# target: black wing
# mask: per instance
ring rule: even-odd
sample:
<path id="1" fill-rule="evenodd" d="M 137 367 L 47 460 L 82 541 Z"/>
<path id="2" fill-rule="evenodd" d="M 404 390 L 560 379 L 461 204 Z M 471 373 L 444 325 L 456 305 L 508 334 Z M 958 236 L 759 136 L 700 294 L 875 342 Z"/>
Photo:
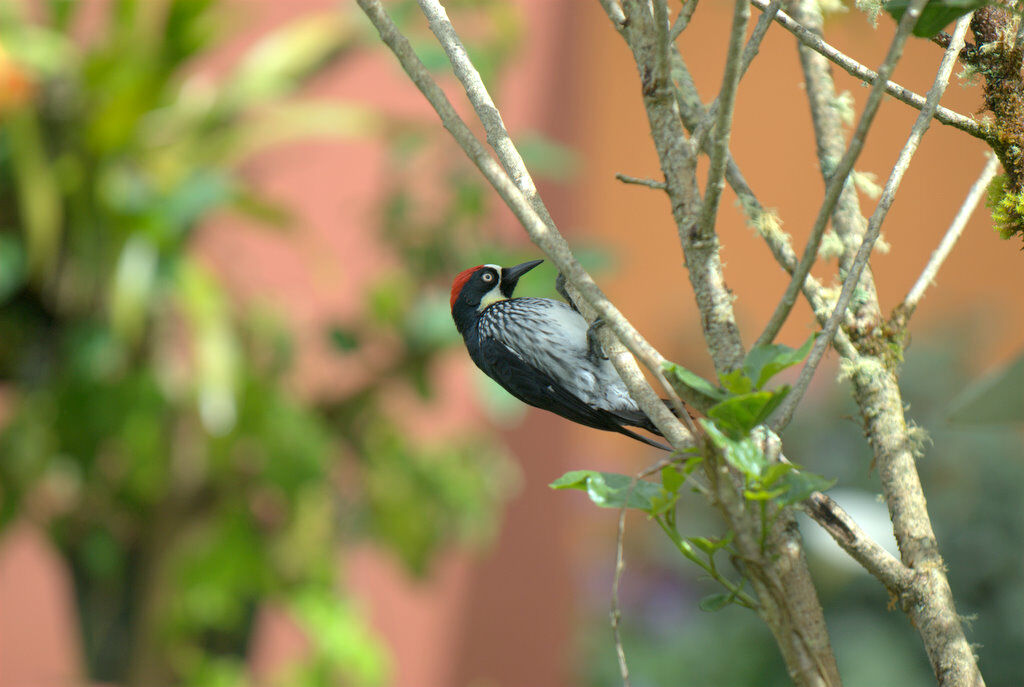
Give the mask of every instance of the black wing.
<path id="1" fill-rule="evenodd" d="M 658 433 L 648 419 L 641 413 L 636 417 L 628 417 L 589 406 L 575 395 L 562 387 L 543 371 L 526 362 L 501 342 L 493 339 L 484 339 L 480 344 L 478 366 L 511 394 L 528 405 L 552 412 L 580 424 L 599 429 L 618 432 L 652 446 L 665 450 L 671 448 L 626 429 L 624 425 L 640 426 Z"/>

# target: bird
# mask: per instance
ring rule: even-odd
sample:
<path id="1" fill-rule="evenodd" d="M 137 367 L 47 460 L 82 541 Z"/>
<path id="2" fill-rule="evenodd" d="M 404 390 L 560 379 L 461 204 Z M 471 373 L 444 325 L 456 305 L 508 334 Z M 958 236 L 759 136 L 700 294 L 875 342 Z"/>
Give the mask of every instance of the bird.
<path id="1" fill-rule="evenodd" d="M 460 272 L 453 280 L 450 301 L 452 317 L 471 358 L 478 368 L 520 401 L 589 427 L 619 433 L 659 449 L 670 450 L 667 446 L 632 431 L 630 426 L 661 434 L 631 397 L 617 372 L 593 338 L 593 329 L 576 309 L 565 302 L 549 298 L 512 297 L 520 278 L 544 260 L 532 260 L 510 267 L 491 264 L 478 265 Z"/>

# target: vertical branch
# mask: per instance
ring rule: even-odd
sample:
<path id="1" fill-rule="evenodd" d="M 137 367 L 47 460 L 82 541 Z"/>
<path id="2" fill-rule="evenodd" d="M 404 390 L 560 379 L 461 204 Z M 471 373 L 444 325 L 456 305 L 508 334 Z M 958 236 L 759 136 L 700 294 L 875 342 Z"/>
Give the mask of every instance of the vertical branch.
<path id="1" fill-rule="evenodd" d="M 816 341 L 796 383 L 779 412 L 778 418 L 773 424 L 773 429 L 778 432 L 787 425 L 807 389 L 819 363 L 837 330 L 862 273 L 867 264 L 875 242 L 880 234 L 881 227 L 912 157 L 931 122 L 931 117 L 946 87 L 959 52 L 963 45 L 970 17 L 966 16 L 959 21 L 950 44 L 944 54 L 933 84 L 927 95 L 926 104 L 917 117 L 907 141 L 902 148 L 877 204 L 845 280 L 839 297 L 822 335 Z"/>
<path id="2" fill-rule="evenodd" d="M 772 0 L 769 6 L 764 10 L 755 27 L 743 51 L 739 77 L 741 80 L 759 51 L 760 45 L 773 19 L 779 11 L 781 4 L 781 0 Z M 693 140 L 696 147 L 703 150 L 707 143 L 707 135 L 710 130 L 710 124 L 717 116 L 720 105 L 720 98 L 716 98 L 708 108 L 707 113 L 696 128 L 691 127 Z M 673 50 L 674 56 L 679 54 L 677 49 Z"/>
<path id="3" fill-rule="evenodd" d="M 726 65 L 721 89 L 717 100 L 719 106 L 710 156 L 710 163 L 703 205 L 697 231 L 699 237 L 706 239 L 713 233 L 720 197 L 725 184 L 724 177 L 727 163 L 733 113 L 736 93 L 742 72 L 741 68 L 743 44 L 750 12 L 748 0 L 736 0 Z"/>
<path id="4" fill-rule="evenodd" d="M 744 353 L 732 305 L 732 297 L 724 281 L 716 235 L 701 237 L 696 230 L 696 220 L 700 213 L 701 203 L 696 181 L 696 159 L 688 144 L 674 99 L 668 55 L 667 31 L 660 31 L 647 3 L 637 0 L 627 0 L 624 7 L 626 20 L 621 32 L 631 50 L 639 72 L 642 93 L 650 131 L 655 143 L 691 283 L 702 318 L 702 327 L 716 370 L 722 374 L 741 365 Z M 655 8 L 664 7 L 664 0 L 655 0 Z"/>
<path id="5" fill-rule="evenodd" d="M 849 145 L 841 160 L 836 165 L 830 156 L 819 155 L 824 174 L 827 178 L 826 192 L 800 261 L 782 298 L 757 342 L 758 346 L 771 343 L 788 317 L 805 280 L 817 258 L 824 230 L 863 146 L 885 92 L 885 85 L 901 56 L 904 45 L 927 0 L 913 0 L 902 17 L 883 63 L 878 70 L 879 77 L 873 85 Z"/>
<path id="6" fill-rule="evenodd" d="M 872 450 L 903 562 L 912 572 L 910 588 L 898 599 L 901 607 L 920 634 L 940 686 L 966 685 L 977 687 L 984 684 L 955 606 L 929 517 L 915 462 L 914 445 L 904 414 L 904 407 L 894 367 L 883 357 L 891 342 L 874 340 L 872 333 L 880 322 L 878 297 L 867 269 L 860 281 L 862 292 L 851 332 L 861 349 L 859 358 L 847 361 L 854 396 Z M 827 59 L 803 42 L 798 46 L 823 169 L 827 167 L 827 157 L 843 147 L 843 130 L 831 104 L 836 96 Z M 841 270 L 852 265 L 866 228 L 853 189 L 841 196 L 833 221 L 847 248 L 841 259 Z M 814 0 L 789 0 L 789 10 L 795 22 L 820 35 L 821 19 Z"/>
<path id="7" fill-rule="evenodd" d="M 717 370 L 720 374 L 739 367 L 745 354 L 736 324 L 731 295 L 724 282 L 717 238 L 713 228 L 703 236 L 697 225 L 702 210 L 695 175 L 697 146 L 687 141 L 676 102 L 665 35 L 660 26 L 664 20 L 663 0 L 654 0 L 654 14 L 642 0 L 627 0 L 624 7 L 625 22 L 617 25 L 636 61 L 650 130 L 660 162 L 691 281 L 701 315 L 703 332 Z M 780 510 L 765 531 L 762 511 L 749 506 L 724 459 L 705 460 L 713 501 L 736 536 L 748 578 L 757 593 L 759 614 L 772 631 L 794 683 L 801 687 L 840 685 L 840 680 L 826 629 L 823 613 L 805 561 L 799 533 L 793 522 L 791 509 Z M 741 56 L 737 49 L 730 56 L 735 70 Z M 727 143 L 721 148 L 723 161 L 728 159 Z M 727 129 L 715 133 L 728 135 Z"/>
<path id="8" fill-rule="evenodd" d="M 789 242 L 789 236 L 782 231 L 771 212 L 765 210 L 753 192 L 732 156 L 727 154 L 726 179 L 737 195 L 750 221 L 754 223 L 778 263 L 792 276 L 799 261 Z M 676 82 L 676 96 L 684 125 L 692 132 L 706 116 L 705 110 L 688 69 L 677 49 L 673 54 L 673 75 Z M 831 312 L 823 287 L 812 275 L 808 275 L 803 284 L 803 292 L 820 324 L 824 326 Z M 839 329 L 833 342 L 834 347 L 841 355 L 852 359 L 857 357 L 857 353 L 843 331 Z M 622 180 L 633 184 L 641 181 L 630 178 L 623 179 L 623 175 L 616 175 Z M 703 144 L 705 152 L 710 150 L 709 144 L 706 140 Z M 664 189 L 663 184 L 656 188 Z"/>

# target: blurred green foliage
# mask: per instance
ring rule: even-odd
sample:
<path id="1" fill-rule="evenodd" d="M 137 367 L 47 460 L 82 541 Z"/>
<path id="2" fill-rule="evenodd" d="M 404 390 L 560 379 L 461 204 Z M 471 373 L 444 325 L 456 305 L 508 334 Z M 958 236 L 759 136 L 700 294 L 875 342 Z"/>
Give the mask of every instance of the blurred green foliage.
<path id="1" fill-rule="evenodd" d="M 232 685 L 244 683 L 244 656 L 257 605 L 269 601 L 288 608 L 311 642 L 307 658 L 278 678 L 287 685 L 379 684 L 386 678 L 389 660 L 337 583 L 337 546 L 342 537 L 368 537 L 393 549 L 413 570 L 424 571 L 434 551 L 455 539 L 482 539 L 493 529 L 496 505 L 511 482 L 502 456 L 484 433 L 439 443 L 414 440 L 387 404 L 388 393 L 405 385 L 430 398 L 437 355 L 456 342 L 443 288 L 422 289 L 473 263 L 501 259 L 475 237 L 488 212 L 484 193 L 464 162 L 439 162 L 448 195 L 425 202 L 408 191 L 416 161 L 434 155 L 432 127 L 387 120 L 356 105 L 293 97 L 303 84 L 359 47 L 368 33 L 357 17 L 338 9 L 299 18 L 266 34 L 216 83 L 200 77 L 195 65 L 230 28 L 229 8 L 214 0 L 114 1 L 87 8 L 100 25 L 99 38 L 84 41 L 70 37 L 86 3 L 52 0 L 40 3 L 0 3 L 0 365 L 0 389 L 11 402 L 0 436 L 0 516 L 4 525 L 20 517 L 45 525 L 73 571 L 90 679 L 136 685 Z M 383 345 L 394 352 L 384 373 L 344 396 L 313 401 L 296 398 L 285 384 L 292 356 L 287 332 L 266 313 L 241 310 L 188 248 L 197 228 L 215 212 L 242 212 L 264 223 L 287 226 L 289 215 L 248 185 L 238 166 L 260 149 L 300 136 L 367 136 L 388 129 L 391 167 L 381 224 L 398 266 L 370 289 L 363 315 L 323 332 L 339 356 L 361 356 L 366 348 Z M 481 30 L 470 46 L 495 72 L 519 38 L 516 14 L 492 2 L 474 3 Z M 395 5 L 411 21 L 412 2 Z"/>

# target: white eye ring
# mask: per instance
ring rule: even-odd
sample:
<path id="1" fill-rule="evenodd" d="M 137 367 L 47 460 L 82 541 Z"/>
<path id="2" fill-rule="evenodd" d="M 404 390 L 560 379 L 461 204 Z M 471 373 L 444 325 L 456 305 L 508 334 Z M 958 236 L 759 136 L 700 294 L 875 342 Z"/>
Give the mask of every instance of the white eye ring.
<path id="1" fill-rule="evenodd" d="M 489 282 L 493 281 L 494 277 L 493 273 L 489 272 L 485 272 L 482 276 L 482 280 L 489 283 Z"/>

